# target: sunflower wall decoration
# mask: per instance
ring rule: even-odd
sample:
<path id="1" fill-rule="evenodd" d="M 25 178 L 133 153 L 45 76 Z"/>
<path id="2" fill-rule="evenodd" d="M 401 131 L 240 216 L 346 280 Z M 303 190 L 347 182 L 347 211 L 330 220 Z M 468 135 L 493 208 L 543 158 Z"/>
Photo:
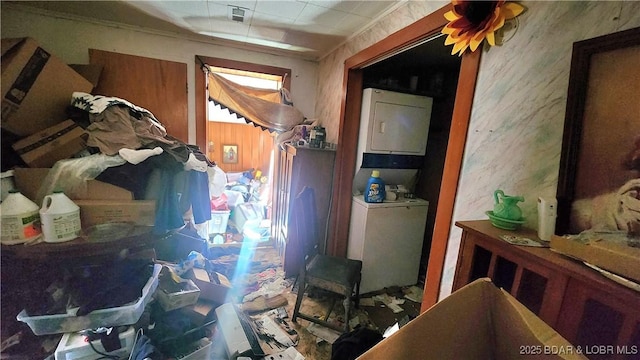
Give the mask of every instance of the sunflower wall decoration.
<path id="1" fill-rule="evenodd" d="M 505 21 L 516 17 L 524 11 L 524 7 L 514 2 L 508 2 L 504 0 L 494 1 L 452 0 L 453 9 L 443 14 L 449 22 L 442 30 L 442 33 L 448 35 L 445 41 L 445 45 L 449 45 L 454 44 L 452 51 L 452 55 L 458 53 L 459 57 L 469 48 L 474 52 L 485 38 L 491 46 L 495 46 L 495 32 L 504 26 Z"/>

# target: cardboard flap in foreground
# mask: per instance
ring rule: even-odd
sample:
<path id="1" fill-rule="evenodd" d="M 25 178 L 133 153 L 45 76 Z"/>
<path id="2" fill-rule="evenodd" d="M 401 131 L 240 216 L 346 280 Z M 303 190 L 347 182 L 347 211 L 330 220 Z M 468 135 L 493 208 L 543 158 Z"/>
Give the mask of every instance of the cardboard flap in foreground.
<path id="1" fill-rule="evenodd" d="M 455 292 L 425 312 L 358 358 L 359 360 L 378 359 L 491 359 L 503 360 L 518 358 L 525 355 L 523 351 L 540 347 L 540 356 L 530 355 L 525 356 L 534 359 L 586 359 L 578 354 L 561 355 L 547 354 L 542 353 L 545 345 L 571 351 L 574 347 L 551 328 L 510 295 L 500 290 L 488 279 L 479 279 Z"/>

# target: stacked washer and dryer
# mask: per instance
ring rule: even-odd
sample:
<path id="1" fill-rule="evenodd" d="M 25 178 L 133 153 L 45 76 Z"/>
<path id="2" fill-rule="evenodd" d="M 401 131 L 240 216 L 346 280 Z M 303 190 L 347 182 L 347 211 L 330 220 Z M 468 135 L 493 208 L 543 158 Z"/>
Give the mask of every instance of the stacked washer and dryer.
<path id="1" fill-rule="evenodd" d="M 362 277 L 360 293 L 365 293 L 391 286 L 415 285 L 418 280 L 420 263 L 429 202 L 412 196 L 417 182 L 419 170 L 424 166 L 433 98 L 372 88 L 363 90 L 363 98 L 356 167 L 353 184 L 353 197 L 347 257 L 363 261 Z M 387 197 L 383 203 L 366 203 L 363 198 L 363 193 L 372 170 L 378 170 L 387 187 Z"/>

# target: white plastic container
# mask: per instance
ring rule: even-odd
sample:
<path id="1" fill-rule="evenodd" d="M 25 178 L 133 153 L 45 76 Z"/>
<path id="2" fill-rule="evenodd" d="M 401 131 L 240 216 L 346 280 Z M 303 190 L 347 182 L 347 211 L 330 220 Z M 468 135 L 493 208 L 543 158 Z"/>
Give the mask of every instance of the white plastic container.
<path id="1" fill-rule="evenodd" d="M 72 332 L 64 334 L 55 351 L 55 360 L 94 360 L 104 358 L 104 356 L 93 350 L 84 336 L 77 332 Z M 131 325 L 127 330 L 119 334 L 121 348 L 111 352 L 106 352 L 100 340 L 96 340 L 92 341 L 92 345 L 99 351 L 108 355 L 126 359 L 132 351 L 135 337 L 135 329 Z"/>
<path id="2" fill-rule="evenodd" d="M 62 242 L 72 240 L 78 237 L 81 231 L 80 208 L 61 191 L 54 191 L 54 193 L 44 197 L 42 206 L 39 211 L 42 224 L 42 230 L 44 237 L 44 241 L 51 243 Z"/>
<path id="3" fill-rule="evenodd" d="M 0 201 L 4 201 L 4 200 L 8 195 L 10 190 L 16 189 L 15 185 L 14 174 L 14 170 L 8 170 L 8 171 L 0 173 L 0 190 L 1 194 Z"/>
<path id="4" fill-rule="evenodd" d="M 230 214 L 230 210 L 211 210 L 211 219 L 209 222 L 209 230 L 208 228 L 209 235 L 226 233 L 228 221 Z"/>
<path id="5" fill-rule="evenodd" d="M 16 190 L 11 189 L 4 201 L 0 204 L 1 228 L 1 238 L 0 242 L 5 245 L 10 245 L 23 243 L 38 239 L 42 236 L 42 231 L 40 225 L 40 218 L 38 205 Z"/>

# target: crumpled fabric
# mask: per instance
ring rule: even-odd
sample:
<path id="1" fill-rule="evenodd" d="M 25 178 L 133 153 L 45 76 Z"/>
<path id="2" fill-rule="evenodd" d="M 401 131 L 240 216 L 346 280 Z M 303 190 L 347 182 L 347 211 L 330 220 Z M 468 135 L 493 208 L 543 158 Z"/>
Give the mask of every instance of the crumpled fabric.
<path id="1" fill-rule="evenodd" d="M 640 223 L 640 178 L 635 178 L 628 181 L 616 191 L 591 198 L 577 200 L 572 204 L 571 223 L 573 227 L 572 232 L 577 233 L 587 229 L 606 230 L 618 230 L 627 231 L 631 228 L 633 223 Z"/>
<path id="2" fill-rule="evenodd" d="M 131 360 L 144 360 L 148 359 L 155 360 L 162 360 L 164 357 L 159 351 L 152 343 L 150 338 L 145 335 L 141 335 L 137 340 L 132 350 L 131 355 Z"/>

